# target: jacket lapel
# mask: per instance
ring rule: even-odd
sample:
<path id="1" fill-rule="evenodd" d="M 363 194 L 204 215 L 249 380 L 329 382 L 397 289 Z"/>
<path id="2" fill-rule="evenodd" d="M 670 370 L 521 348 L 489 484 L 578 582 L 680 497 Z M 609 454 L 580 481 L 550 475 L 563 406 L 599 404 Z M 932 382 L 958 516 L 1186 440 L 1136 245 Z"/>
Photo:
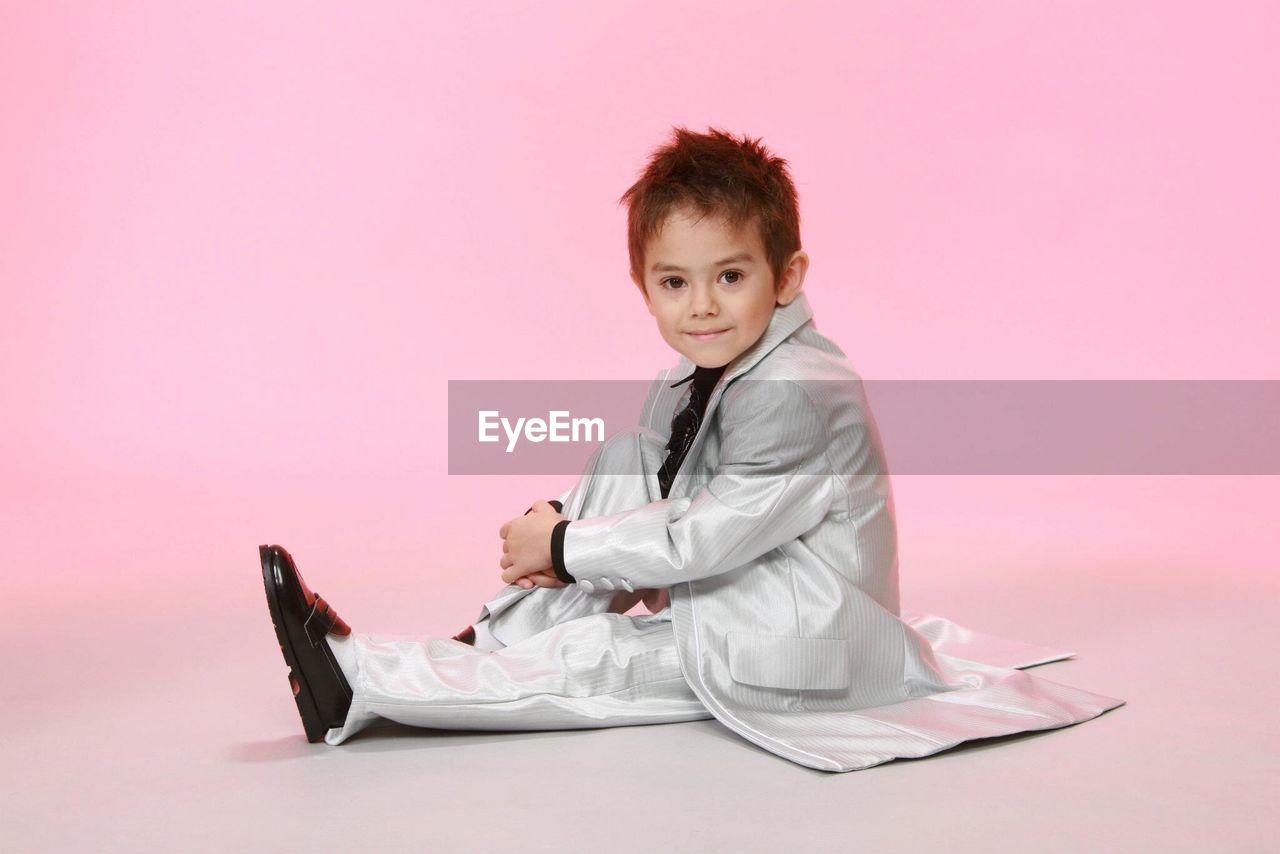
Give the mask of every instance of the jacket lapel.
<path id="1" fill-rule="evenodd" d="M 706 433 L 705 425 L 709 424 L 727 385 L 751 369 L 782 342 L 812 318 L 813 313 L 805 295 L 802 291 L 787 306 L 777 306 L 765 331 L 758 340 L 731 363 L 715 387 L 708 401 L 699 429 L 672 482 L 668 497 L 677 496 L 691 460 L 699 456 Z M 669 387 L 672 380 L 682 381 L 692 375 L 696 365 L 686 357 L 681 356 L 678 364 L 668 372 L 663 385 Z M 674 412 L 674 403 L 669 407 L 664 407 L 659 411 Z M 676 392 L 677 399 L 682 392 Z"/>

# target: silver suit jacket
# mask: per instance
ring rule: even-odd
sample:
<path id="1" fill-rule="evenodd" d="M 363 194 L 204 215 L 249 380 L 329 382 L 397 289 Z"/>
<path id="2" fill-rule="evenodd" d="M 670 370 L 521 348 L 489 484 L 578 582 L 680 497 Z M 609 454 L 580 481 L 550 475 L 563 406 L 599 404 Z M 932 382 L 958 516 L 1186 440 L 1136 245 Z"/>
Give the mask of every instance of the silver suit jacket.
<path id="1" fill-rule="evenodd" d="M 699 430 L 665 499 L 609 516 L 575 519 L 564 531 L 564 565 L 586 591 L 667 592 L 681 665 L 688 684 L 716 718 L 747 740 L 801 765 L 829 771 L 857 770 L 898 757 L 926 756 L 972 738 L 1067 726 L 1096 716 L 1124 701 L 1065 686 L 1018 669 L 1072 655 L 973 632 L 941 618 L 900 612 L 894 504 L 883 449 L 860 379 L 837 344 L 818 332 L 805 294 L 777 308 L 764 335 L 730 365 L 712 392 Z M 658 374 L 643 407 L 641 425 L 663 446 L 687 385 L 670 387 L 696 367 L 683 355 L 676 366 Z M 506 598 L 483 610 L 501 609 Z"/>

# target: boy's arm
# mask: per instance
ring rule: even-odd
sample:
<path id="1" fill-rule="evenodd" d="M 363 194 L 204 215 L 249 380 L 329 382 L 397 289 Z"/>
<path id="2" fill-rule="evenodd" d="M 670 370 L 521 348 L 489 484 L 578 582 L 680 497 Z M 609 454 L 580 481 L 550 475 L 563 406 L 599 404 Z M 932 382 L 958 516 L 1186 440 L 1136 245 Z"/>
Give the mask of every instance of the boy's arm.
<path id="1" fill-rule="evenodd" d="M 772 380 L 756 383 L 766 388 L 758 394 L 746 395 L 721 409 L 724 436 L 720 470 L 693 498 L 668 498 L 617 514 L 558 523 L 552 552 L 555 569 L 579 580 L 629 590 L 670 586 L 732 570 L 810 530 L 824 518 L 831 505 L 835 478 L 826 456 L 828 441 L 825 423 L 806 392 L 797 382 Z"/>

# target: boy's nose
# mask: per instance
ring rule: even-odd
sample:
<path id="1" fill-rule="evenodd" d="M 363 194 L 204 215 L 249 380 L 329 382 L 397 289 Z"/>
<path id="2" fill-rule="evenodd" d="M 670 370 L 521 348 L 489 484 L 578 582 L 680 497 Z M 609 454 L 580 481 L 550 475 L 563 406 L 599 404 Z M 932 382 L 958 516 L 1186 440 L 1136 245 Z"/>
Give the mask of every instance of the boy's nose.
<path id="1" fill-rule="evenodd" d="M 716 306 L 713 294 L 709 289 L 701 288 L 694 288 L 691 298 L 691 312 L 695 315 L 703 315 L 711 313 L 715 310 Z"/>

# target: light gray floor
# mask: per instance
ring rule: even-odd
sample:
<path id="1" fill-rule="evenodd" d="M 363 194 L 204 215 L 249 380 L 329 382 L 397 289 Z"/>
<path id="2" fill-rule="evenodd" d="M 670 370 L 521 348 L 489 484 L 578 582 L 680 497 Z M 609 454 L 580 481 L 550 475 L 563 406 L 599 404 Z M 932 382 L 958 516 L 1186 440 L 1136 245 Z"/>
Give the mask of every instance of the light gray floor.
<path id="1" fill-rule="evenodd" d="M 7 851 L 579 851 L 1106 851 L 1277 851 L 1276 610 L 1275 588 L 1255 574 L 1097 565 L 1068 579 L 1054 572 L 1015 580 L 1012 568 L 904 591 L 904 605 L 988 631 L 1077 650 L 1078 658 L 1034 668 L 1039 675 L 1128 700 L 1127 705 L 1076 727 L 974 743 L 937 755 L 840 775 L 801 768 L 738 739 L 714 721 L 591 731 L 478 734 L 390 728 L 365 733 L 339 748 L 305 743 L 251 565 L 240 595 L 146 610 L 132 593 L 63 615 L 54 610 L 17 634 L 7 622 L 1 847 Z"/>

